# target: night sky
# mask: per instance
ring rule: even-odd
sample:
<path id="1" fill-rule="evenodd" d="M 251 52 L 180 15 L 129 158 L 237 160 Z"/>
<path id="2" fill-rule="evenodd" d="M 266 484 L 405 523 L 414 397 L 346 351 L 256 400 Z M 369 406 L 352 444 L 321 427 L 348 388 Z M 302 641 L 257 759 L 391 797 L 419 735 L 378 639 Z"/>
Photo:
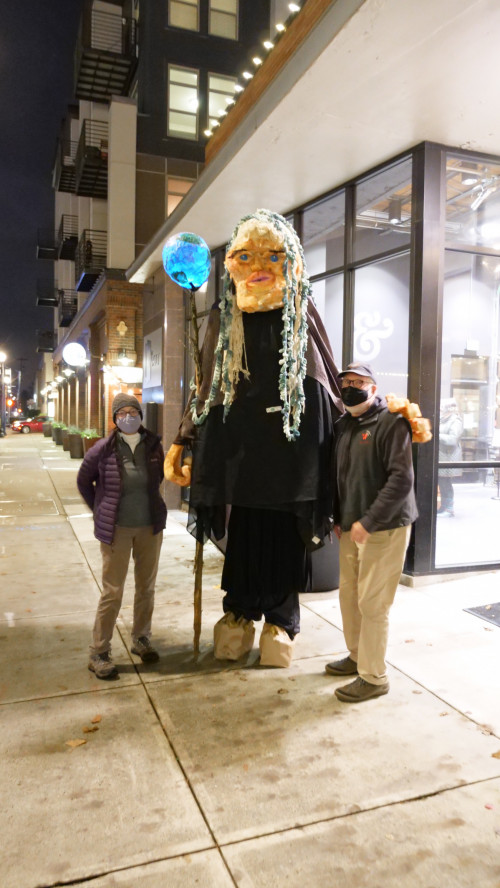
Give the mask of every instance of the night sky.
<path id="1" fill-rule="evenodd" d="M 0 97 L 1 119 L 0 142 L 0 201 L 2 225 L 0 236 L 0 349 L 8 354 L 7 366 L 12 366 L 13 378 L 19 367 L 19 358 L 25 358 L 21 388 L 29 388 L 33 383 L 40 355 L 36 354 L 36 330 L 52 329 L 53 310 L 36 306 L 36 280 L 53 281 L 54 262 L 36 260 L 37 229 L 54 229 L 54 193 L 51 188 L 51 175 L 60 123 L 73 96 L 73 54 L 83 0 L 13 0 L 2 5 L 0 32 Z"/>

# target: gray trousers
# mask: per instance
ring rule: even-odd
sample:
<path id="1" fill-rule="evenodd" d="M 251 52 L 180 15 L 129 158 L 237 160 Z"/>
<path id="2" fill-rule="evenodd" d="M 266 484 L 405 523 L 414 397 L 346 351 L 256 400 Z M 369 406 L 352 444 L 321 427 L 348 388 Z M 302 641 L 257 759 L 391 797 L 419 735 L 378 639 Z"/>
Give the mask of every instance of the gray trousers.
<path id="1" fill-rule="evenodd" d="M 126 527 L 116 526 L 113 544 L 101 543 L 102 565 L 102 591 L 96 615 L 93 631 L 93 642 L 90 648 L 92 653 L 102 654 L 110 650 L 112 636 L 121 605 L 131 553 L 134 561 L 135 594 L 134 598 L 132 640 L 143 636 L 150 637 L 154 603 L 155 585 L 163 536 L 163 532 L 153 534 L 153 526 L 135 527 Z"/>

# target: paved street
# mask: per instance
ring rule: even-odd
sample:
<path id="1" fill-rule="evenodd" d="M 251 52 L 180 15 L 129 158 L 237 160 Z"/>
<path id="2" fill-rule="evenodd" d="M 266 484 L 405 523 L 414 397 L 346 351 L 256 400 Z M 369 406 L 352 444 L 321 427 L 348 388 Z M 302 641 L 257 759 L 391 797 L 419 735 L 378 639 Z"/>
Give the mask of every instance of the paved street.
<path id="1" fill-rule="evenodd" d="M 332 693 L 344 680 L 324 675 L 325 663 L 345 653 L 337 591 L 305 596 L 302 601 L 302 630 L 290 670 L 260 668 L 257 638 L 249 658 L 234 664 L 214 661 L 211 644 L 212 626 L 221 614 L 220 555 L 212 545 L 206 546 L 201 654 L 195 663 L 192 651 L 192 540 L 185 530 L 183 512 L 170 513 L 161 557 L 153 630 L 161 661 L 145 667 L 130 651 L 132 585 L 129 580 L 112 650 L 121 678 L 105 684 L 87 670 L 87 650 L 100 588 L 100 550 L 93 536 L 91 515 L 76 491 L 75 476 L 80 463 L 43 435 L 9 435 L 0 441 L 0 782 L 1 888 L 47 888 L 66 884 L 108 888 L 305 888 L 500 888 L 500 629 L 462 609 L 500 601 L 499 573 L 467 574 L 446 582 L 400 588 L 392 614 L 389 654 L 391 694 L 356 706 L 340 703 Z"/>

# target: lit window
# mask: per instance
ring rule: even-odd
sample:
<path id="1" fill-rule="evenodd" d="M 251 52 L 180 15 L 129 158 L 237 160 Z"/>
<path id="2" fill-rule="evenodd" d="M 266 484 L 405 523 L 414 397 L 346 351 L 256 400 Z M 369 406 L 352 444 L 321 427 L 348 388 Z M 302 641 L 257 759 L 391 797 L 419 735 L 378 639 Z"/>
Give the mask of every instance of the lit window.
<path id="1" fill-rule="evenodd" d="M 224 75 L 214 74 L 209 74 L 209 126 L 213 126 L 216 121 L 220 119 L 234 101 L 234 97 L 236 78 Z"/>
<path id="2" fill-rule="evenodd" d="M 169 26 L 176 27 L 195 31 L 199 31 L 199 0 L 169 0 Z"/>
<path id="3" fill-rule="evenodd" d="M 167 182 L 167 215 L 169 216 L 187 193 L 194 183 L 194 181 L 192 180 L 170 177 L 169 175 Z"/>
<path id="4" fill-rule="evenodd" d="M 198 106 L 199 102 L 198 93 L 198 71 L 191 69 L 169 66 L 168 109 L 168 135 L 188 139 L 198 139 Z"/>
<path id="5" fill-rule="evenodd" d="M 234 40 L 238 40 L 238 0 L 210 0 L 209 5 L 209 33 L 214 36 L 218 36 Z"/>

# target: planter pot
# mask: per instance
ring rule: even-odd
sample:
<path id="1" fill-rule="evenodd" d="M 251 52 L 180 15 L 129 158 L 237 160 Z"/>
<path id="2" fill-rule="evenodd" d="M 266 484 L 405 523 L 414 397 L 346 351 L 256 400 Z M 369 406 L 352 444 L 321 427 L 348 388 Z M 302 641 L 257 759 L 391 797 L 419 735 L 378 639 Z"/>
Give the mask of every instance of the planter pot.
<path id="1" fill-rule="evenodd" d="M 67 429 L 63 429 L 62 432 L 62 442 L 63 450 L 65 451 L 69 451 L 69 432 Z"/>
<path id="2" fill-rule="evenodd" d="M 52 431 L 52 438 L 56 445 L 62 445 L 63 441 L 62 436 L 63 432 L 63 428 L 54 428 L 53 426 Z"/>
<path id="3" fill-rule="evenodd" d="M 81 435 L 77 433 L 69 435 L 69 447 L 70 457 L 73 459 L 82 459 L 84 454 L 83 449 L 83 441 Z"/>
<path id="4" fill-rule="evenodd" d="M 88 453 L 86 452 L 98 441 L 102 439 L 101 437 L 95 437 L 93 438 L 82 438 L 83 446 L 84 453 Z"/>
<path id="5" fill-rule="evenodd" d="M 44 422 L 42 425 L 42 430 L 44 437 L 52 437 L 51 431 L 52 427 L 50 422 Z"/>

